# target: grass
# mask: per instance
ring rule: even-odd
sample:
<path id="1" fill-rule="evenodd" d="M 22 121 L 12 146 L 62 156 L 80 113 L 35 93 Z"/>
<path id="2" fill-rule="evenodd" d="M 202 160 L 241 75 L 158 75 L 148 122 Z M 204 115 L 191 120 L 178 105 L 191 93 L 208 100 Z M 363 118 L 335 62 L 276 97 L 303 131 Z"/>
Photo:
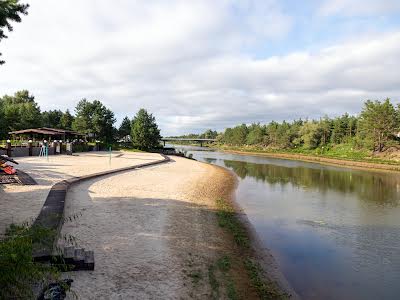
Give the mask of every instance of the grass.
<path id="1" fill-rule="evenodd" d="M 216 202 L 218 223 L 220 227 L 227 229 L 233 236 L 234 240 L 237 245 L 241 247 L 248 248 L 249 246 L 249 240 L 247 236 L 245 228 L 237 217 L 234 208 L 228 203 L 222 199 L 218 199 Z"/>
<path id="2" fill-rule="evenodd" d="M 212 289 L 212 299 L 220 299 L 220 284 L 215 273 L 219 272 L 221 279 L 226 287 L 226 295 L 229 300 L 235 300 L 239 299 L 236 288 L 235 283 L 230 274 L 231 267 L 232 263 L 230 257 L 225 255 L 217 260 L 215 264 L 210 266 L 208 270 L 209 283 Z"/>
<path id="3" fill-rule="evenodd" d="M 220 271 L 224 274 L 227 288 L 227 294 L 228 298 L 233 300 L 239 298 L 237 294 L 234 281 L 229 274 L 233 264 L 237 265 L 241 263 L 244 267 L 250 280 L 252 286 L 260 298 L 261 299 L 288 299 L 287 295 L 281 291 L 277 284 L 267 279 L 266 279 L 260 266 L 253 257 L 250 247 L 250 241 L 248 237 L 246 229 L 237 216 L 237 215 L 232 204 L 223 199 L 219 199 L 216 201 L 217 211 L 217 215 L 219 226 L 223 228 L 231 234 L 232 234 L 234 241 L 241 251 L 242 261 L 233 261 L 227 256 L 223 256 L 217 261 L 216 265 Z M 213 280 L 211 277 L 209 281 Z"/>
<path id="4" fill-rule="evenodd" d="M 51 280 L 57 280 L 59 277 L 59 271 L 53 266 L 34 262 L 32 255 L 33 246 L 34 242 L 44 239 L 48 236 L 47 230 L 37 227 L 33 228 L 28 226 L 28 224 L 20 225 L 11 224 L 6 231 L 5 237 L 0 242 L 0 299 L 29 299 L 34 297 L 32 289 L 34 285 L 40 282 L 45 283 Z"/>
<path id="5" fill-rule="evenodd" d="M 260 298 L 260 299 L 267 300 L 284 299 L 288 299 L 289 297 L 280 291 L 277 287 L 273 282 L 269 282 L 264 279 L 262 274 L 262 270 L 259 264 L 255 261 L 249 258 L 245 259 L 245 267 L 249 275 L 252 285 L 256 290 Z"/>

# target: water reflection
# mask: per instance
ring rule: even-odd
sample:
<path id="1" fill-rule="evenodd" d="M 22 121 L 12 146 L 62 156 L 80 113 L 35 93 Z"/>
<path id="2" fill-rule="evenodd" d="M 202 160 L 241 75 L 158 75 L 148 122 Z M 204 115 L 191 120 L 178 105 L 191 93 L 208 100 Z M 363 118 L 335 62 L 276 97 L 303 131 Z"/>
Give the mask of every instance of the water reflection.
<path id="1" fill-rule="evenodd" d="M 243 179 L 249 176 L 258 180 L 274 185 L 278 184 L 282 186 L 289 184 L 299 187 L 307 188 L 316 190 L 321 193 L 325 193 L 330 190 L 333 190 L 344 194 L 355 193 L 364 201 L 369 201 L 384 205 L 398 206 L 400 196 L 398 190 L 399 182 L 397 177 L 390 174 L 359 172 L 352 170 L 333 170 L 325 168 L 287 167 L 281 165 L 248 163 L 243 161 L 224 160 L 225 166 L 232 169 L 239 177 Z M 207 160 L 212 163 L 212 159 Z"/>
<path id="2" fill-rule="evenodd" d="M 283 272 L 294 289 L 305 299 L 350 299 L 354 300 L 399 299 L 400 291 L 400 182 L 398 174 L 358 170 L 297 161 L 293 161 L 255 156 L 246 156 L 215 152 L 196 152 L 192 153 L 196 159 L 226 167 L 234 171 L 240 179 L 236 194 L 237 200 L 248 216 L 265 246 L 271 249 Z"/>

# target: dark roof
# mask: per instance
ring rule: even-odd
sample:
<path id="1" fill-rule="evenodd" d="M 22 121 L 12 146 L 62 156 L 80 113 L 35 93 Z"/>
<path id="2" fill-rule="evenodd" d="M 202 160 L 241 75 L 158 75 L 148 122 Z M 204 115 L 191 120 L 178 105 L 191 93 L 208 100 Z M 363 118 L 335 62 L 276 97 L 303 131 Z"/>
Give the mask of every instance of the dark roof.
<path id="1" fill-rule="evenodd" d="M 55 135 L 60 134 L 54 131 L 52 131 L 36 128 L 38 129 L 28 129 L 16 131 L 9 132 L 9 134 L 25 134 L 34 133 L 48 135 Z"/>
<path id="2" fill-rule="evenodd" d="M 47 128 L 46 127 L 42 128 L 28 129 L 22 130 L 9 132 L 9 134 L 32 134 L 32 133 L 48 135 L 60 135 L 67 134 L 76 135 L 80 135 L 84 136 L 86 134 L 81 134 L 77 132 L 69 130 L 60 129 L 54 128 Z"/>

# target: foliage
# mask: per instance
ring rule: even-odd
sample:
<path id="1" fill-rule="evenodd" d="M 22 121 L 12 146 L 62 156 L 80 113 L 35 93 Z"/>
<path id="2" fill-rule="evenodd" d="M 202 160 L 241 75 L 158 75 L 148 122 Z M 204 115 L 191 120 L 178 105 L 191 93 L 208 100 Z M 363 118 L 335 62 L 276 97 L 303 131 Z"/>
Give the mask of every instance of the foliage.
<path id="1" fill-rule="evenodd" d="M 371 149 L 379 152 L 384 151 L 387 145 L 399 144 L 396 140 L 396 135 L 400 130 L 400 103 L 396 110 L 388 98 L 384 102 L 376 101 L 369 101 L 365 102 L 363 110 L 359 118 L 346 114 L 332 119 L 326 116 L 318 120 L 306 120 L 308 121 L 297 120 L 290 122 L 284 121 L 280 123 L 273 121 L 268 124 L 264 125 L 258 123 L 248 126 L 242 124 L 232 128 L 227 128 L 220 138 L 218 139 L 220 143 L 232 146 L 255 146 L 270 150 L 272 149 L 304 151 L 314 150 L 318 153 L 325 153 L 326 149 L 333 148 L 334 145 L 351 144 L 352 148 Z"/>
<path id="2" fill-rule="evenodd" d="M 58 128 L 69 130 L 72 130 L 72 126 L 74 118 L 71 114 L 69 110 L 67 109 L 62 115 L 60 119 L 59 127 Z"/>
<path id="3" fill-rule="evenodd" d="M 44 229 L 36 227 L 32 228 L 26 224 L 21 226 L 11 225 L 7 231 L 4 239 L 0 241 L 0 299 L 25 299 L 33 297 L 32 289 L 33 285 L 53 278 L 57 278 L 59 274 L 55 268 L 44 264 L 34 262 L 32 256 L 33 242 L 45 238 L 49 233 Z"/>
<path id="4" fill-rule="evenodd" d="M 365 104 L 364 108 L 361 113 L 360 118 L 360 130 L 365 136 L 373 141 L 374 149 L 372 149 L 376 151 L 381 152 L 386 144 L 389 140 L 399 129 L 398 116 L 396 110 L 387 98 L 384 102 L 368 100 Z"/>
<path id="5" fill-rule="evenodd" d="M 0 43 L 3 38 L 8 38 L 4 31 L 5 27 L 9 32 L 13 31 L 13 28 L 10 22 L 21 22 L 21 15 L 27 15 L 27 11 L 29 6 L 28 4 L 23 4 L 19 3 L 19 0 L 2 0 L 0 3 Z M 0 60 L 0 65 L 5 63 L 1 60 Z M 1 52 L 0 55 L 1 57 Z"/>
<path id="6" fill-rule="evenodd" d="M 79 132 L 86 133 L 94 139 L 98 139 L 103 142 L 112 143 L 114 130 L 113 125 L 116 121 L 113 112 L 109 109 L 104 106 L 100 101 L 96 100 L 91 102 L 83 98 L 77 105 L 75 110 L 76 114 L 75 118 L 72 124 L 73 129 Z"/>
<path id="7" fill-rule="evenodd" d="M 132 121 L 132 127 L 131 134 L 133 145 L 141 149 L 150 149 L 159 146 L 159 142 L 161 138 L 160 131 L 157 126 L 156 121 L 153 115 L 148 113 L 145 109 L 140 109 Z"/>
<path id="8" fill-rule="evenodd" d="M 42 124 L 44 127 L 57 128 L 61 128 L 61 119 L 63 115 L 62 111 L 60 110 L 49 110 L 51 111 L 46 111 L 42 113 Z"/>
<path id="9" fill-rule="evenodd" d="M 131 126 L 131 122 L 129 118 L 126 116 L 123 120 L 118 130 L 118 135 L 120 139 L 122 139 L 126 137 L 131 135 L 131 130 L 132 130 Z"/>
<path id="10" fill-rule="evenodd" d="M 4 95 L 0 100 L 0 106 L 1 114 L 3 121 L 2 128 L 0 133 L 2 137 L 5 137 L 9 131 L 19 130 L 23 129 L 30 128 L 40 127 L 42 123 L 42 118 L 39 106 L 35 101 L 34 96 L 30 95 L 27 90 L 17 91 L 13 96 Z"/>

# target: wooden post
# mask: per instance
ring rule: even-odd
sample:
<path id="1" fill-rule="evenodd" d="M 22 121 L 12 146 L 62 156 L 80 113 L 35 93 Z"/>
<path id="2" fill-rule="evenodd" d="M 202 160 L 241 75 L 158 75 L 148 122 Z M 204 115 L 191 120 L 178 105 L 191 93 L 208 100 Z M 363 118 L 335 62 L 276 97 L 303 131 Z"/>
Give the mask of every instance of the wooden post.
<path id="1" fill-rule="evenodd" d="M 7 155 L 9 157 L 11 157 L 12 148 L 11 143 L 10 139 L 9 141 L 8 139 L 6 143 Z"/>
<path id="2" fill-rule="evenodd" d="M 32 142 L 32 140 L 29 140 L 28 143 L 28 152 L 29 154 L 27 155 L 32 156 L 33 155 Z"/>

